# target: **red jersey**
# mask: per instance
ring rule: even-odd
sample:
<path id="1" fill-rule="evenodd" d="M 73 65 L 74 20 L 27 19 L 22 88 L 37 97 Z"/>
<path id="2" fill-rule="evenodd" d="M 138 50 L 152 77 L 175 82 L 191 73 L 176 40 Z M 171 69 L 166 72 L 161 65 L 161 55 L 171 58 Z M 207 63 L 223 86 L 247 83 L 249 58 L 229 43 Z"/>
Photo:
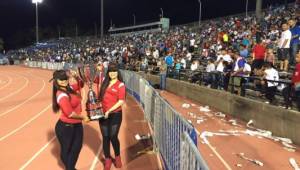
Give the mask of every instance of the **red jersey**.
<path id="1" fill-rule="evenodd" d="M 266 49 L 264 46 L 257 44 L 256 44 L 253 49 L 253 53 L 255 54 L 255 58 L 253 59 L 264 59 L 265 55 Z"/>
<path id="2" fill-rule="evenodd" d="M 81 120 L 74 119 L 70 118 L 69 117 L 72 112 L 74 112 L 78 114 L 81 114 L 82 110 L 81 101 L 81 97 L 73 94 L 69 94 L 69 97 L 65 92 L 59 91 L 58 91 L 56 95 L 57 97 L 57 102 L 60 107 L 62 113 L 60 116 L 60 120 L 66 123 L 70 123 L 73 124 L 77 123 L 81 123 Z M 80 91 L 80 86 L 77 84 L 73 84 L 75 85 L 71 85 L 72 89 L 77 92 L 78 91 Z"/>
<path id="3" fill-rule="evenodd" d="M 125 100 L 126 88 L 124 83 L 118 80 L 117 82 L 110 87 L 107 88 L 105 92 L 103 97 L 102 104 L 103 111 L 104 113 L 111 108 L 120 100 Z M 120 107 L 115 110 L 112 112 L 117 112 L 122 110 L 122 108 Z"/>
<path id="4" fill-rule="evenodd" d="M 295 70 L 292 77 L 292 82 L 293 84 L 298 83 L 300 82 L 300 63 L 299 63 L 297 64 L 296 65 Z"/>

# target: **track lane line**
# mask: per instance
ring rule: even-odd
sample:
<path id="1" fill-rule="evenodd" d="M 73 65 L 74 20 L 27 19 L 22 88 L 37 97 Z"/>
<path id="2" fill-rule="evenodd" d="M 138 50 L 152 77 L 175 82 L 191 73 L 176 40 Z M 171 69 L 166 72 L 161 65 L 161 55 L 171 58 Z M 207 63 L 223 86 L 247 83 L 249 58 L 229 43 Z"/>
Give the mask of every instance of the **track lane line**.
<path id="1" fill-rule="evenodd" d="M 23 79 L 25 79 L 26 83 L 19 89 L 17 91 L 13 92 L 8 95 L 4 97 L 0 98 L 0 101 L 4 101 L 3 100 L 8 98 L 18 93 L 24 89 L 24 88 L 28 86 L 29 82 L 29 79 L 24 76 L 23 77 L 22 75 Z"/>
<path id="2" fill-rule="evenodd" d="M 26 126 L 32 122 L 48 110 L 52 105 L 53 104 L 50 104 L 46 107 L 36 115 L 26 122 L 14 130 L 9 133 L 5 135 L 0 138 L 0 142 L 7 138 L 8 137 L 14 134 Z"/>
<path id="3" fill-rule="evenodd" d="M 7 87 L 8 86 L 12 83 L 12 78 L 9 76 L 5 75 L 7 78 L 8 76 L 9 82 L 8 83 L 1 87 L 0 88 L 1 91 L 2 89 Z"/>
<path id="4" fill-rule="evenodd" d="M 48 143 L 47 143 L 37 152 L 23 165 L 21 167 L 19 170 L 23 170 L 33 161 L 48 147 L 56 138 L 56 136 L 53 136 Z"/>
<path id="5" fill-rule="evenodd" d="M 94 170 L 98 162 L 100 161 L 99 158 L 98 158 L 101 152 L 101 146 L 100 146 L 97 151 L 97 152 L 96 156 L 95 156 L 91 166 L 89 169 L 90 170 Z"/>
<path id="6" fill-rule="evenodd" d="M 46 85 L 45 80 L 44 80 L 40 78 L 43 82 L 43 85 L 41 89 L 32 96 L 26 100 L 14 107 L 0 114 L 0 118 L 4 116 L 8 113 L 18 108 L 29 101 L 34 98 L 38 95 L 44 90 Z"/>

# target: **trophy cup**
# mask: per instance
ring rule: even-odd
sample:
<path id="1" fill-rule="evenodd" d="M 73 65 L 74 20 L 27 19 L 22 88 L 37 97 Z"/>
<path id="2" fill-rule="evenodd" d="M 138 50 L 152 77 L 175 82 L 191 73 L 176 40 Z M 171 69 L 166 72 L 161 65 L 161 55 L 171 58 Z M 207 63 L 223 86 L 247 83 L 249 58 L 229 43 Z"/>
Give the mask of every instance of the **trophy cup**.
<path id="1" fill-rule="evenodd" d="M 96 96 L 96 94 L 93 89 L 93 84 L 95 79 L 98 74 L 97 70 L 93 62 L 91 60 L 87 63 L 89 64 L 84 64 L 78 67 L 79 74 L 83 81 L 88 84 L 89 89 L 87 95 L 86 109 L 88 117 L 91 119 L 89 120 L 96 120 L 100 119 L 104 117 L 104 115 L 102 111 L 101 105 L 99 101 Z"/>

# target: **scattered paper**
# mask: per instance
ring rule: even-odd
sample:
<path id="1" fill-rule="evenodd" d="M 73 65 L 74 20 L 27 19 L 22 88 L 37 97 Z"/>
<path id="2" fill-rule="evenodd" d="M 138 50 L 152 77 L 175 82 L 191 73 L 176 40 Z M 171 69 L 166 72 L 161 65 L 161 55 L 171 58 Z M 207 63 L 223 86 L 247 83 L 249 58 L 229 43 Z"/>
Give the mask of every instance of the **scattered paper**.
<path id="1" fill-rule="evenodd" d="M 147 135 L 141 135 L 137 134 L 135 135 L 135 139 L 139 141 L 140 140 L 144 140 L 152 138 L 150 137 L 152 136 L 148 133 Z"/>
<path id="2" fill-rule="evenodd" d="M 184 108 L 188 109 L 190 106 L 190 104 L 184 103 L 183 105 L 182 103 L 182 108 Z"/>
<path id="3" fill-rule="evenodd" d="M 246 157 L 244 153 L 238 153 L 240 154 L 236 154 L 241 158 L 244 159 L 253 163 L 260 166 L 263 166 L 263 163 L 261 161 L 253 159 L 251 159 L 247 157 Z"/>
<path id="4" fill-rule="evenodd" d="M 297 150 L 289 148 L 285 147 L 283 147 L 286 151 L 291 152 L 295 152 Z"/>
<path id="5" fill-rule="evenodd" d="M 242 167 L 242 164 L 236 164 L 237 167 Z"/>
<path id="6" fill-rule="evenodd" d="M 235 119 L 231 119 L 227 122 L 230 122 L 232 125 L 237 126 L 238 125 L 236 120 Z"/>
<path id="7" fill-rule="evenodd" d="M 294 158 L 290 158 L 289 161 L 292 166 L 294 169 L 295 170 L 300 170 L 300 168 L 295 159 Z"/>
<path id="8" fill-rule="evenodd" d="M 224 118 L 227 116 L 221 112 L 217 112 L 216 114 L 215 112 L 215 116 L 219 117 Z"/>
<path id="9" fill-rule="evenodd" d="M 210 112 L 209 106 L 204 106 L 206 107 L 200 106 L 199 108 L 201 112 Z"/>

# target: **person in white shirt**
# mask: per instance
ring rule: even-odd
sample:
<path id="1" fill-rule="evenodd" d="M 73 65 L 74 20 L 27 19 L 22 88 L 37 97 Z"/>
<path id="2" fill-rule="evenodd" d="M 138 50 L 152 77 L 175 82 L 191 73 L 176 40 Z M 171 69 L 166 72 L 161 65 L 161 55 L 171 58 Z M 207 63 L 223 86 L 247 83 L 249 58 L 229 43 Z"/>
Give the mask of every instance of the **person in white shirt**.
<path id="1" fill-rule="evenodd" d="M 186 60 L 187 59 L 183 58 L 180 60 L 181 66 L 182 64 L 183 69 L 186 69 Z"/>
<path id="2" fill-rule="evenodd" d="M 281 38 L 279 39 L 278 46 L 278 58 L 280 62 L 280 70 L 288 71 L 289 57 L 290 43 L 292 36 L 292 34 L 290 30 L 289 29 L 289 25 L 287 23 L 283 23 L 285 24 L 282 24 L 282 28 L 283 32 L 281 34 Z"/>
<path id="3" fill-rule="evenodd" d="M 200 63 L 196 60 L 195 59 L 191 65 L 191 71 L 194 71 L 198 69 L 199 64 Z"/>
<path id="4" fill-rule="evenodd" d="M 210 73 L 211 72 L 215 71 L 215 65 L 212 59 L 211 58 L 208 62 L 208 64 L 206 68 L 206 72 Z"/>
<path id="5" fill-rule="evenodd" d="M 223 61 L 228 61 L 226 62 L 231 63 L 233 61 L 231 57 L 227 52 L 226 50 L 222 50 L 221 55 L 218 55 L 217 58 L 216 62 L 218 62 L 222 57 Z"/>
<path id="6" fill-rule="evenodd" d="M 272 103 L 274 101 L 275 97 L 276 90 L 278 85 L 278 82 L 273 82 L 275 81 L 279 81 L 279 75 L 277 70 L 272 67 L 271 63 L 265 63 L 264 66 L 264 75 L 263 77 L 266 81 L 266 97 L 269 101 L 269 103 Z M 271 81 L 268 81 L 269 80 Z"/>

